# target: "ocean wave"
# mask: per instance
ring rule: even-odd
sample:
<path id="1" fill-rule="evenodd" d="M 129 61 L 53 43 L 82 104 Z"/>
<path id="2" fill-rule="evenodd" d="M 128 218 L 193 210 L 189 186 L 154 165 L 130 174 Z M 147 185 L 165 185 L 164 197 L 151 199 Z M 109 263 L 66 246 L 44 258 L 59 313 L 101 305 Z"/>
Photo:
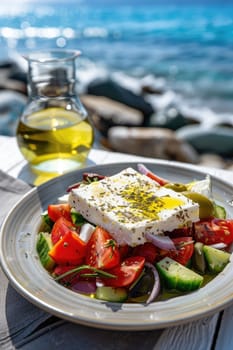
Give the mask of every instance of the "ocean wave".
<path id="1" fill-rule="evenodd" d="M 23 29 L 8 27 L 0 27 L 0 33 L 1 37 L 5 39 L 16 39 L 41 38 L 48 39 L 57 38 L 62 36 L 67 39 L 79 38 L 82 36 L 85 38 L 100 38 L 107 37 L 109 33 L 105 28 L 101 27 L 88 27 L 81 30 L 75 30 L 70 27 L 61 28 L 53 27 L 37 27 L 29 26 Z"/>
<path id="2" fill-rule="evenodd" d="M 78 74 L 80 81 L 80 89 L 85 87 L 94 78 L 111 76 L 135 92 L 139 91 L 141 80 L 150 77 L 151 85 L 155 84 L 167 92 L 162 96 L 153 96 L 153 103 L 159 108 L 174 103 L 191 105 L 197 109 L 203 106 L 212 110 L 219 115 L 233 111 L 233 42 L 232 38 L 233 26 L 233 6 L 228 8 L 209 6 L 185 6 L 178 8 L 171 6 L 115 6 L 113 10 L 110 6 L 89 7 L 85 1 L 81 4 L 76 1 L 71 2 L 55 4 L 49 3 L 24 3 L 24 7 L 18 2 L 12 7 L 1 4 L 0 9 L 1 26 L 0 31 L 0 43 L 2 58 L 4 49 L 24 53 L 32 50 L 57 48 L 78 49 L 82 51 L 82 57 L 78 62 Z"/>

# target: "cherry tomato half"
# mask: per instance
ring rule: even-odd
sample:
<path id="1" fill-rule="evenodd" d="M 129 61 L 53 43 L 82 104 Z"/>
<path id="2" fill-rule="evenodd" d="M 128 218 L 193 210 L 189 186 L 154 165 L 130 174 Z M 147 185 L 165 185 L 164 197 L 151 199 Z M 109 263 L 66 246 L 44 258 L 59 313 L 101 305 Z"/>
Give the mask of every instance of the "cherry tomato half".
<path id="1" fill-rule="evenodd" d="M 222 242 L 228 245 L 229 244 L 233 242 L 233 220 L 227 219 L 222 219 L 212 218 L 214 219 L 206 220 L 202 220 L 198 222 L 194 223 L 194 237 L 196 241 L 201 242 L 207 245 L 209 245 Z"/>
<path id="2" fill-rule="evenodd" d="M 103 278 L 102 280 L 106 286 L 119 287 L 126 287 L 132 284 L 139 276 L 144 268 L 145 258 L 140 256 L 133 256 L 135 257 L 130 257 L 124 260 L 121 264 L 122 265 L 117 266 L 108 272 L 116 276 L 116 278 Z"/>
<path id="3" fill-rule="evenodd" d="M 82 263 L 85 256 L 86 250 L 86 243 L 80 239 L 79 235 L 78 234 L 71 231 L 68 231 L 52 248 L 49 252 L 50 257 L 58 264 L 65 265 L 78 265 Z"/>
<path id="4" fill-rule="evenodd" d="M 63 217 L 70 221 L 71 221 L 70 209 L 70 205 L 67 203 L 63 203 L 65 204 L 52 204 L 48 205 L 48 215 L 53 222 L 55 222 L 61 217 Z"/>
<path id="5" fill-rule="evenodd" d="M 76 234 L 80 229 L 81 228 L 77 228 L 71 221 L 69 221 L 63 217 L 60 217 L 55 223 L 53 226 L 51 233 L 51 239 L 53 244 L 56 244 L 66 233 L 70 231 L 74 232 L 75 230 Z"/>
<path id="6" fill-rule="evenodd" d="M 146 243 L 139 245 L 134 248 L 133 247 L 133 251 L 132 255 L 135 256 L 140 256 L 144 257 L 147 262 L 153 263 L 155 262 L 157 257 L 158 257 L 158 250 L 155 246 L 155 245 L 149 242 L 146 242 Z"/>
<path id="7" fill-rule="evenodd" d="M 194 251 L 194 243 L 192 237 L 178 237 L 172 239 L 176 247 L 176 250 L 160 250 L 159 254 L 160 258 L 159 260 L 167 256 L 178 262 L 183 265 L 187 265 L 187 264 L 192 256 Z"/>
<path id="8" fill-rule="evenodd" d="M 89 240 L 87 245 L 86 260 L 86 264 L 100 269 L 110 269 L 116 266 L 120 263 L 120 255 L 118 247 L 116 242 L 113 238 L 107 231 L 100 227 L 96 227 L 95 231 L 92 234 Z"/>

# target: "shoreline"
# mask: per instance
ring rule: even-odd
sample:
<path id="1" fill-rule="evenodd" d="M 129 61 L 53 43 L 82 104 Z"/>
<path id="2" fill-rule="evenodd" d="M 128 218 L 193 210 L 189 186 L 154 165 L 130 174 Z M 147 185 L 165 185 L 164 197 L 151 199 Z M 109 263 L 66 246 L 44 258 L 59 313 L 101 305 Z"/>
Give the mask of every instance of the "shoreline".
<path id="1" fill-rule="evenodd" d="M 208 108 L 204 107 L 196 109 L 184 103 L 175 92 L 167 89 L 160 79 L 156 80 L 153 76 L 147 76 L 141 79 L 128 76 L 121 72 L 111 74 L 103 70 L 78 70 L 78 94 L 91 117 L 98 134 L 99 145 L 113 150 L 146 156 L 166 159 L 179 160 L 192 163 L 198 163 L 203 160 L 207 161 L 209 156 L 209 162 L 217 167 L 231 168 L 233 161 L 233 115 L 218 116 Z M 0 88 L 0 134 L 12 136 L 15 134 L 17 120 L 22 112 L 27 102 L 27 95 L 26 84 L 27 80 L 25 68 L 16 60 L 10 60 L 0 63 L 0 74 L 2 78 Z M 158 139 L 163 146 L 163 151 L 158 151 Z M 170 148 L 175 141 L 176 152 Z M 130 139 L 132 143 L 131 147 L 127 143 Z"/>

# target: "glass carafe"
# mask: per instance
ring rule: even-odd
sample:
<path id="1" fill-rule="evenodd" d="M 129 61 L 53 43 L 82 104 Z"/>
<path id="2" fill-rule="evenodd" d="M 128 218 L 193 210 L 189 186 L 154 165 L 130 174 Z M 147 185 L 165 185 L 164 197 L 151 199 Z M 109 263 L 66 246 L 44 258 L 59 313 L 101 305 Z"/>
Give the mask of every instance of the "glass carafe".
<path id="1" fill-rule="evenodd" d="M 20 119 L 17 130 L 17 141 L 21 152 L 29 164 L 33 172 L 47 179 L 51 178 L 82 167 L 85 163 L 89 152 L 93 143 L 94 135 L 94 131 L 89 119 L 87 112 L 81 103 L 76 92 L 76 60 L 79 55 L 79 51 L 52 50 L 54 51 L 35 53 L 31 54 L 26 57 L 28 64 L 28 103 Z"/>

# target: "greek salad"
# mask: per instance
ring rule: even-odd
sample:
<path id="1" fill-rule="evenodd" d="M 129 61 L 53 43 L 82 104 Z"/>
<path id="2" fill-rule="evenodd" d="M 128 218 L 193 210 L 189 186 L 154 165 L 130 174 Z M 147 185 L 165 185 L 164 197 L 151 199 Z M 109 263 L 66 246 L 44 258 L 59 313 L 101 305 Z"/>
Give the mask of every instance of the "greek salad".
<path id="1" fill-rule="evenodd" d="M 158 176 L 142 164 L 138 164 L 137 170 L 128 168 L 112 176 L 105 176 L 104 174 L 84 173 L 82 181 L 69 186 L 64 196 L 58 198 L 57 202 L 49 204 L 46 212 L 42 213 L 42 222 L 36 241 L 36 248 L 41 263 L 56 282 L 75 292 L 108 302 L 149 303 L 192 292 L 199 289 L 221 272 L 230 261 L 233 238 L 233 219 L 228 218 L 224 207 L 218 205 L 212 195 L 211 179 L 208 175 L 201 180 L 188 183 L 178 183 L 169 181 Z"/>

